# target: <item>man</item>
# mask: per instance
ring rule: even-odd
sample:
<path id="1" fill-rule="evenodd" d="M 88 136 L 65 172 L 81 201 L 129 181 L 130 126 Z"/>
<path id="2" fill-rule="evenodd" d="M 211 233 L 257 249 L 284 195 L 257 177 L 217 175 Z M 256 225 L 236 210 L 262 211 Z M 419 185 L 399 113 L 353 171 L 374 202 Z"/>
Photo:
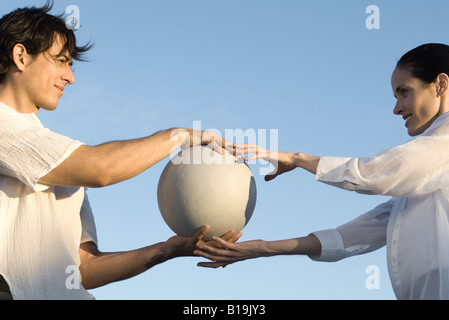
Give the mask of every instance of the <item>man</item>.
<path id="1" fill-rule="evenodd" d="M 36 116 L 40 110 L 55 110 L 68 85 L 76 82 L 71 69 L 73 59 L 80 60 L 90 46 L 78 47 L 72 30 L 67 29 L 62 18 L 48 14 L 53 4 L 49 2 L 42 8 L 25 8 L 16 10 L 0 19 L 0 299 L 92 299 L 87 290 L 137 275 L 157 264 L 175 257 L 190 256 L 208 229 L 206 225 L 192 238 L 176 236 L 166 241 L 134 251 L 118 253 L 103 253 L 98 250 L 94 220 L 84 187 L 96 188 L 112 185 L 136 176 L 168 156 L 179 147 L 208 143 L 222 151 L 226 141 L 213 133 L 179 129 L 164 130 L 149 137 L 128 141 L 112 142 L 97 146 L 88 146 L 44 128 Z M 80 273 L 82 285 L 67 285 L 73 270 Z M 223 238 L 233 241 L 231 232 Z"/>

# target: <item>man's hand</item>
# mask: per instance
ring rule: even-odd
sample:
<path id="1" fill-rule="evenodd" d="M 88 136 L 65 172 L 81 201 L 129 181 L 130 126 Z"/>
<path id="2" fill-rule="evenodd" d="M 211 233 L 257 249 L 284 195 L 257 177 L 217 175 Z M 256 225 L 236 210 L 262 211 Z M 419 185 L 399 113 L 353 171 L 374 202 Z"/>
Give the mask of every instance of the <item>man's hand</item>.
<path id="1" fill-rule="evenodd" d="M 205 244 L 199 245 L 198 250 L 195 250 L 195 254 L 213 261 L 214 262 L 201 262 L 197 265 L 201 267 L 214 268 L 225 267 L 236 262 L 267 256 L 269 252 L 265 241 L 259 240 L 237 243 L 231 243 L 219 238 L 214 237 L 214 241 L 219 245 L 212 246 Z"/>
<path id="2" fill-rule="evenodd" d="M 198 230 L 194 237 L 175 236 L 164 242 L 159 243 L 143 248 L 135 250 L 123 252 L 100 252 L 95 243 L 89 242 L 81 245 L 79 251 L 81 263 L 80 267 L 80 271 L 82 275 L 83 286 L 87 289 L 94 289 L 106 285 L 110 283 L 127 279 L 142 273 L 156 265 L 160 264 L 168 260 L 179 257 L 195 256 L 193 252 L 203 245 L 221 247 L 216 241 L 204 242 L 203 238 L 210 228 L 206 225 Z M 235 242 L 241 237 L 241 233 L 236 233 L 231 231 L 221 237 L 221 240 L 231 243 Z"/>
<path id="3" fill-rule="evenodd" d="M 211 228 L 208 226 L 204 226 L 199 229 L 193 237 L 175 236 L 169 239 L 166 243 L 168 250 L 168 259 L 178 257 L 195 256 L 194 251 L 198 249 L 199 247 L 204 245 L 212 247 L 222 247 L 221 244 L 213 240 L 206 242 L 203 239 L 204 237 Z M 230 231 L 218 239 L 219 239 L 227 243 L 234 243 L 239 240 L 242 235 L 241 233 L 237 233 L 233 231 Z"/>
<path id="4" fill-rule="evenodd" d="M 202 145 L 207 146 L 221 154 L 223 154 L 227 151 L 225 150 L 232 151 L 233 147 L 232 143 L 226 140 L 219 135 L 213 132 L 209 131 L 203 131 L 188 129 L 175 129 L 172 133 L 170 140 L 176 142 L 177 142 L 174 147 L 172 151 L 173 152 L 178 148 L 185 149 L 196 146 Z"/>

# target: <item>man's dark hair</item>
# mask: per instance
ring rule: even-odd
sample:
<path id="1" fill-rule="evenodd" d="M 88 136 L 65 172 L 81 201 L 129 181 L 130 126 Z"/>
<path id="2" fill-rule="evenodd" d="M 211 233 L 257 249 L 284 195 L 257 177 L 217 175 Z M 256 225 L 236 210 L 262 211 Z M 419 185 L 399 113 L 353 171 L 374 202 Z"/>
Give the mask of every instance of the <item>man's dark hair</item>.
<path id="1" fill-rule="evenodd" d="M 22 44 L 30 55 L 34 56 L 47 51 L 51 48 L 58 37 L 65 42 L 60 54 L 68 52 L 73 59 L 79 61 L 85 61 L 83 55 L 93 46 L 89 43 L 83 46 L 77 46 L 75 34 L 72 29 L 67 28 L 63 14 L 55 16 L 48 13 L 53 7 L 53 0 L 48 0 L 44 6 L 39 8 L 33 7 L 20 8 L 4 16 L 0 19 L 0 84 L 4 79 L 5 75 L 14 63 L 12 53 L 14 46 L 18 44 Z"/>
<path id="2" fill-rule="evenodd" d="M 436 43 L 428 43 L 420 46 L 406 53 L 398 62 L 397 67 L 402 68 L 407 68 L 412 72 L 413 76 L 428 84 L 433 83 L 441 73 L 445 73 L 449 76 L 449 46 L 444 44 Z"/>

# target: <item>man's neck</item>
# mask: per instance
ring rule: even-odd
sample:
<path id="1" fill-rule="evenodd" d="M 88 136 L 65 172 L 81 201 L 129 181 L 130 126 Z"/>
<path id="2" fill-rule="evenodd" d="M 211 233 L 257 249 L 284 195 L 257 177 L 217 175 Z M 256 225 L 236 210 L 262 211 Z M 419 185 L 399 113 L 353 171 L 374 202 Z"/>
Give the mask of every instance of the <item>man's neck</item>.
<path id="1" fill-rule="evenodd" d="M 1 102 L 16 110 L 17 112 L 22 113 L 33 113 L 37 114 L 39 112 L 39 108 L 37 107 L 26 98 L 27 96 L 25 93 L 21 92 L 20 87 L 16 86 L 5 79 L 0 85 L 0 102 Z"/>

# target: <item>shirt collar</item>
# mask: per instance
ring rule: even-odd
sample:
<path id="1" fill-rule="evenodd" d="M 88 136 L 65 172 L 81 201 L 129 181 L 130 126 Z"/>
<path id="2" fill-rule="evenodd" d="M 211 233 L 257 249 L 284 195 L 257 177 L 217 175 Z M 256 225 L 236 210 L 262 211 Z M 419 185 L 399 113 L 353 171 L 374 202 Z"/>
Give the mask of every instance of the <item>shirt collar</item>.
<path id="1" fill-rule="evenodd" d="M 428 136 L 433 134 L 436 130 L 449 121 L 449 112 L 447 112 L 437 118 L 431 125 L 430 127 L 426 129 L 423 133 L 423 135 Z"/>
<path id="2" fill-rule="evenodd" d="M 4 112 L 9 114 L 13 116 L 20 117 L 21 119 L 25 119 L 32 124 L 42 126 L 42 124 L 35 113 L 20 113 L 20 112 L 4 103 L 0 102 L 0 112 Z"/>

